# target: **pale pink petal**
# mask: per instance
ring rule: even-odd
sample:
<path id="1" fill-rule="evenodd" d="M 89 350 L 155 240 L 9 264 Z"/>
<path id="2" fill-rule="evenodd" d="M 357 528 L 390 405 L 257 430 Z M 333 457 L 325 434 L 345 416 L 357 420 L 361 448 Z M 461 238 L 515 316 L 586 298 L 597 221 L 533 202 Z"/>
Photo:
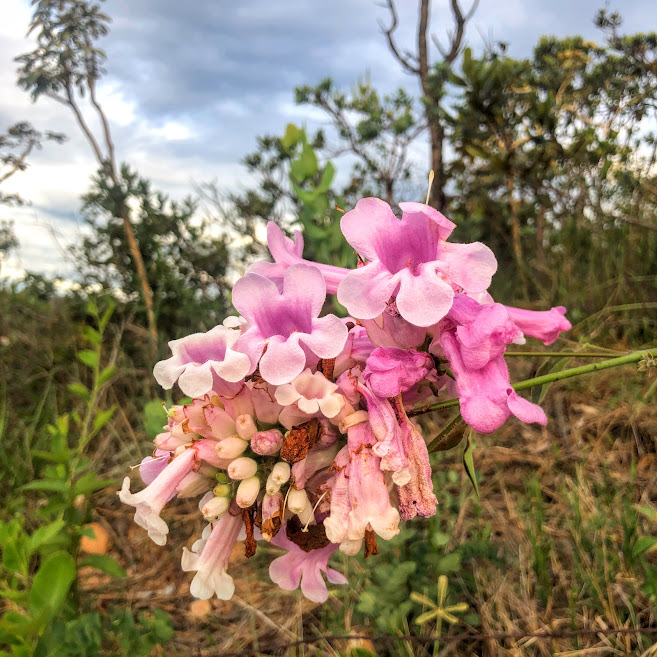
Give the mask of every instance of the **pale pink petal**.
<path id="1" fill-rule="evenodd" d="M 491 250 L 483 244 L 477 242 L 468 244 L 449 243 L 445 241 L 439 258 L 448 266 L 444 269 L 441 262 L 440 269 L 448 278 L 468 292 L 475 293 L 485 291 L 490 285 L 492 277 L 497 269 L 497 261 Z"/>
<path id="2" fill-rule="evenodd" d="M 381 238 L 385 238 L 389 232 L 396 230 L 399 222 L 389 205 L 380 199 L 376 198 L 365 198 L 358 201 L 354 209 L 343 215 L 340 225 L 342 232 L 348 242 L 363 259 L 372 260 L 378 258 L 377 245 L 386 246 L 381 243 Z"/>
<path id="3" fill-rule="evenodd" d="M 314 354 L 320 358 L 334 358 L 338 356 L 344 347 L 348 334 L 348 330 L 344 323 L 337 317 L 333 315 L 327 315 L 312 321 L 312 332 L 309 334 L 297 334 L 299 340 L 308 347 Z"/>
<path id="4" fill-rule="evenodd" d="M 270 305 L 272 299 L 278 299 L 279 295 L 279 290 L 275 283 L 264 277 L 253 273 L 249 273 L 237 281 L 233 287 L 232 296 L 232 301 L 234 306 L 243 317 L 252 325 L 256 324 L 256 317 L 261 309 Z"/>
<path id="5" fill-rule="evenodd" d="M 304 570 L 301 582 L 301 590 L 304 596 L 308 599 L 319 604 L 324 603 L 328 598 L 328 591 L 320 570 L 320 564 L 316 563 Z"/>
<path id="6" fill-rule="evenodd" d="M 399 278 L 398 274 L 392 275 L 379 261 L 375 261 L 350 272 L 340 284 L 337 291 L 338 301 L 347 308 L 350 314 L 359 319 L 373 319 L 384 311 L 387 303 L 396 290 Z"/>
<path id="7" fill-rule="evenodd" d="M 547 417 L 543 409 L 518 395 L 512 388 L 507 389 L 508 398 L 507 403 L 511 412 L 522 421 L 528 423 L 537 423 L 543 425 L 547 425 Z"/>
<path id="8" fill-rule="evenodd" d="M 211 363 L 207 362 L 197 366 L 187 367 L 178 380 L 178 384 L 183 393 L 191 397 L 202 397 L 213 389 L 213 377 Z"/>
<path id="9" fill-rule="evenodd" d="M 417 277 L 408 269 L 404 269 L 400 272 L 401 282 L 400 288 L 396 298 L 396 304 L 401 316 L 413 325 L 420 327 L 426 327 L 434 325 L 444 317 L 450 309 L 454 295 L 453 288 L 437 274 L 433 263 L 427 263 L 421 267 L 421 272 Z"/>
<path id="10" fill-rule="evenodd" d="M 269 340 L 267 349 L 260 361 L 260 373 L 264 380 L 274 385 L 287 384 L 303 371 L 306 364 L 306 355 L 303 349 L 298 343 L 298 337 L 292 336 L 284 341 L 276 336 Z"/>
<path id="11" fill-rule="evenodd" d="M 404 219 L 411 220 L 415 220 L 419 221 L 424 219 L 424 216 L 428 216 L 439 228 L 439 235 L 442 240 L 446 240 L 452 232 L 456 226 L 453 222 L 448 219 L 433 207 L 421 203 L 413 202 L 403 202 L 398 204 L 404 215 Z M 412 215 L 420 215 L 418 218 Z"/>
<path id="12" fill-rule="evenodd" d="M 298 264 L 288 268 L 285 274 L 284 281 L 284 297 L 294 299 L 295 304 L 310 308 L 311 317 L 318 317 L 321 311 L 326 298 L 326 284 L 322 275 L 318 268 L 310 265 Z"/>

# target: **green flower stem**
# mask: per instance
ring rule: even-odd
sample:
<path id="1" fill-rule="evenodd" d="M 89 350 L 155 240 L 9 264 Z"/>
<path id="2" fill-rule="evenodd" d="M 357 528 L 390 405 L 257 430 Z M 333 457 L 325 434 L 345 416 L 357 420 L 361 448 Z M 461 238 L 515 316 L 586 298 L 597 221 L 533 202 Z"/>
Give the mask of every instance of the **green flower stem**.
<path id="1" fill-rule="evenodd" d="M 524 352 L 518 351 L 507 351 L 503 356 L 522 357 L 571 357 L 594 358 L 609 358 L 614 352 L 598 353 L 594 353 L 582 351 L 583 352 L 550 352 L 528 351 Z"/>
<path id="2" fill-rule="evenodd" d="M 635 351 L 623 356 L 560 371 L 522 381 L 512 385 L 515 390 L 522 390 L 569 378 L 591 373 L 615 367 L 634 363 L 638 362 L 650 354 L 654 355 L 657 354 L 657 348 Z M 456 406 L 459 404 L 459 399 L 457 398 L 434 404 L 407 412 L 408 417 L 420 415 L 425 413 Z"/>

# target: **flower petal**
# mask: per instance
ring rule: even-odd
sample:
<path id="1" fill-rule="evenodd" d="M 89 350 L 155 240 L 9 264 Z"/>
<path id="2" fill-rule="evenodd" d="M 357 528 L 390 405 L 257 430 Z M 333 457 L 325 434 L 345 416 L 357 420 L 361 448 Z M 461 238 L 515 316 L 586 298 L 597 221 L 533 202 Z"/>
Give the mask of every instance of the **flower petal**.
<path id="1" fill-rule="evenodd" d="M 275 283 L 268 279 L 256 273 L 247 273 L 244 277 L 240 278 L 235 284 L 232 293 L 232 301 L 234 306 L 242 316 L 246 319 L 249 324 L 253 325 L 257 324 L 256 319 L 258 312 L 263 306 L 267 306 L 272 298 L 278 298 L 279 292 Z"/>
<path id="2" fill-rule="evenodd" d="M 388 301 L 393 294 L 398 284 L 399 275 L 392 275 L 379 261 L 375 261 L 350 272 L 339 285 L 337 292 L 338 301 L 347 308 L 350 314 L 359 319 L 373 319 L 382 313 L 385 309 Z"/>
<path id="3" fill-rule="evenodd" d="M 510 411 L 518 418 L 522 421 L 528 423 L 537 423 L 545 426 L 548 422 L 546 414 L 541 407 L 521 397 L 511 387 L 507 391 L 508 398 L 507 403 Z"/>
<path id="4" fill-rule="evenodd" d="M 404 319 L 416 326 L 423 327 L 432 326 L 441 320 L 447 313 L 451 307 L 454 295 L 452 287 L 436 274 L 433 263 L 428 263 L 421 268 L 421 272 L 418 276 L 414 276 L 409 269 L 405 269 L 400 272 L 401 283 L 396 299 L 396 304 L 400 314 Z"/>
<path id="5" fill-rule="evenodd" d="M 319 269 L 309 265 L 297 264 L 289 267 L 285 273 L 284 280 L 284 297 L 293 299 L 297 305 L 301 305 L 310 309 L 310 313 L 313 318 L 318 317 L 320 313 L 326 298 L 326 284 L 322 275 Z"/>
<path id="6" fill-rule="evenodd" d="M 340 225 L 343 234 L 348 242 L 362 258 L 373 260 L 378 258 L 378 247 L 385 247 L 385 242 L 390 233 L 397 230 L 399 222 L 389 205 L 381 199 L 371 197 L 362 199 L 357 202 L 355 208 L 343 215 Z"/>
<path id="7" fill-rule="evenodd" d="M 478 242 L 467 244 L 463 244 L 444 242 L 442 248 L 440 259 L 447 264 L 447 270 L 440 268 L 447 277 L 468 292 L 475 293 L 485 291 L 490 285 L 492 277 L 497 269 L 497 262 L 493 253 L 487 246 Z"/>
<path id="8" fill-rule="evenodd" d="M 302 372 L 306 364 L 306 355 L 303 349 L 298 343 L 298 333 L 285 340 L 277 336 L 269 340 L 267 349 L 260 361 L 260 373 L 264 380 L 274 385 L 282 385 L 291 381 Z"/>
<path id="9" fill-rule="evenodd" d="M 344 347 L 348 336 L 348 330 L 346 326 L 340 319 L 333 315 L 327 315 L 318 319 L 312 320 L 312 333 L 308 334 L 299 334 L 299 340 L 309 348 L 314 354 L 320 358 L 334 358 L 338 356 Z"/>

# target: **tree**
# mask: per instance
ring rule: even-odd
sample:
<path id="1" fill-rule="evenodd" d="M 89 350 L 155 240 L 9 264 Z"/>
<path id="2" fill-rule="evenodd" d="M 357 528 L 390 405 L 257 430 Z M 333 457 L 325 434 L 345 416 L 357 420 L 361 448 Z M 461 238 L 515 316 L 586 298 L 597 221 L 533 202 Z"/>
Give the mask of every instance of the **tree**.
<path id="1" fill-rule="evenodd" d="M 398 18 L 394 0 L 385 0 L 390 14 L 390 22 L 387 27 L 381 23 L 381 27 L 386 37 L 390 50 L 405 71 L 417 78 L 421 89 L 425 120 L 430 136 L 431 168 L 434 172 L 434 179 L 428 202 L 439 210 L 443 210 L 447 205 L 446 190 L 448 179 L 444 154 L 445 141 L 448 137 L 448 113 L 444 105 L 450 74 L 461 52 L 467 23 L 472 18 L 479 1 L 475 0 L 468 11 L 463 10 L 458 0 L 449 0 L 455 29 L 450 33 L 447 48 L 443 47 L 437 37 L 429 34 L 431 0 L 420 0 L 416 52 L 401 51 L 395 39 L 395 32 L 398 26 Z M 432 63 L 428 41 L 429 36 L 443 58 Z"/>
<path id="2" fill-rule="evenodd" d="M 108 34 L 110 18 L 101 11 L 100 4 L 87 0 L 31 0 L 35 8 L 28 34 L 36 32 L 37 48 L 16 58 L 19 63 L 18 84 L 30 93 L 35 101 L 44 96 L 62 104 L 71 109 L 79 126 L 91 147 L 102 171 L 113 187 L 119 188 L 121 184 L 109 122 L 97 98 L 96 90 L 98 81 L 104 72 L 105 53 L 97 47 L 98 40 Z M 121 220 L 135 268 L 145 305 L 153 355 L 157 349 L 158 339 L 152 292 L 140 247 L 133 230 L 129 207 L 120 202 L 122 196 L 119 190 L 108 189 L 108 197 L 117 200 L 110 213 Z M 81 101 L 87 96 L 102 125 L 102 134 L 99 138 L 93 132 L 84 116 Z"/>
<path id="3" fill-rule="evenodd" d="M 138 286 L 138 276 L 131 259 L 122 220 L 112 212 L 117 205 L 131 208 L 135 238 L 141 244 L 144 265 L 152 284 L 154 307 L 162 336 L 168 340 L 195 331 L 206 330 L 219 323 L 227 313 L 227 286 L 224 280 L 228 265 L 228 245 L 223 234 L 211 235 L 209 222 L 198 219 L 196 202 L 189 198 L 180 203 L 170 201 L 165 195 L 153 190 L 149 182 L 124 165 L 116 178 L 102 169 L 93 179 L 93 188 L 84 198 L 83 212 L 90 232 L 81 245 L 73 249 L 82 279 L 87 284 L 95 284 L 130 303 Z"/>
<path id="4" fill-rule="evenodd" d="M 336 89 L 332 80 L 327 78 L 314 87 L 307 85 L 295 88 L 295 100 L 297 104 L 307 104 L 321 109 L 326 113 L 336 134 L 338 144 L 326 150 L 329 156 L 335 158 L 351 154 L 357 158 L 350 178 L 359 186 L 372 188 L 374 193 L 392 204 L 396 198 L 399 187 L 411 178 L 409 158 L 409 147 L 426 128 L 426 123 L 416 110 L 414 100 L 402 89 L 398 89 L 395 93 L 381 97 L 367 79 L 361 80 L 349 94 Z"/>
<path id="5" fill-rule="evenodd" d="M 0 134 L 0 185 L 19 172 L 24 171 L 28 168 L 27 159 L 35 148 L 40 149 L 44 141 L 53 141 L 60 144 L 67 138 L 62 134 L 49 131 L 43 133 L 37 130 L 29 122 L 17 122 L 8 128 L 4 134 Z M 26 202 L 17 194 L 6 194 L 0 191 L 0 204 L 15 205 L 20 205 Z"/>
<path id="6" fill-rule="evenodd" d="M 597 23 L 609 33 L 608 44 L 598 45 L 578 37 L 559 39 L 543 36 L 530 59 L 518 60 L 506 56 L 503 51 L 490 51 L 477 59 L 466 49 L 461 72 L 450 77 L 462 93 L 452 112 L 452 145 L 456 154 L 448 172 L 457 192 L 452 207 L 452 215 L 464 223 L 472 238 L 485 239 L 494 249 L 503 267 L 514 273 L 527 297 L 537 289 L 553 297 L 573 280 L 619 279 L 618 297 L 628 294 L 627 277 L 646 275 L 657 266 L 657 200 L 654 169 L 657 141 L 649 132 L 657 106 L 657 35 L 618 36 L 619 23 L 601 12 Z M 594 307 L 609 299 L 605 298 L 589 296 L 585 304 Z"/>

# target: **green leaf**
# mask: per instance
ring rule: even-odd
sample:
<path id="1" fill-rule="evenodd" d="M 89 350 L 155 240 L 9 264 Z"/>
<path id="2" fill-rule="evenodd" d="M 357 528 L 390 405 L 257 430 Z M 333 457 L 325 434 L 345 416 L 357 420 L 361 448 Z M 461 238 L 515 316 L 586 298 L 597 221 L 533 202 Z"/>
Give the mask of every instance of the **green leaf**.
<path id="1" fill-rule="evenodd" d="M 357 648 L 352 648 L 349 653 L 349 657 L 378 657 L 377 654 L 370 651 L 364 648 L 359 647 Z"/>
<path id="2" fill-rule="evenodd" d="M 112 485 L 116 485 L 116 480 L 99 478 L 96 473 L 88 473 L 84 475 L 74 484 L 73 491 L 74 497 L 81 494 L 85 495 L 107 487 Z"/>
<path id="3" fill-rule="evenodd" d="M 473 457 L 472 430 L 470 430 L 467 437 L 465 449 L 463 455 L 463 464 L 467 474 L 474 488 L 477 498 L 479 494 Z"/>
<path id="4" fill-rule="evenodd" d="M 290 167 L 291 176 L 299 182 L 302 182 L 315 175 L 318 171 L 318 164 L 316 155 L 312 147 L 305 141 L 301 156 L 297 159 L 291 162 Z"/>
<path id="5" fill-rule="evenodd" d="M 107 307 L 101 318 L 99 320 L 99 327 L 101 335 L 104 331 L 114 311 L 115 307 L 115 302 L 108 298 L 106 302 L 107 303 Z"/>
<path id="6" fill-rule="evenodd" d="M 163 426 L 167 423 L 167 415 L 161 400 L 154 399 L 148 402 L 144 407 L 145 426 L 144 427 L 149 438 L 153 439 L 163 430 Z"/>
<path id="7" fill-rule="evenodd" d="M 98 331 L 94 328 L 87 325 L 83 327 L 83 336 L 93 345 L 98 347 L 101 343 L 102 337 Z"/>
<path id="8" fill-rule="evenodd" d="M 68 489 L 68 482 L 64 480 L 54 479 L 40 479 L 28 483 L 20 487 L 20 490 L 49 491 L 47 492 L 66 492 Z"/>
<path id="9" fill-rule="evenodd" d="M 330 186 L 335 174 L 335 169 L 332 163 L 329 160 L 326 164 L 322 173 L 320 181 L 317 190 L 318 192 L 325 193 L 329 190 Z"/>
<path id="10" fill-rule="evenodd" d="M 125 570 L 115 559 L 108 555 L 88 555 L 79 562 L 79 566 L 89 566 L 100 570 L 113 577 L 122 578 L 127 576 L 127 572 Z"/>
<path id="11" fill-rule="evenodd" d="M 31 453 L 32 457 L 56 463 L 68 463 L 71 459 L 71 451 L 67 449 L 56 453 L 48 452 L 41 450 L 32 450 Z"/>
<path id="12" fill-rule="evenodd" d="M 64 602 L 76 575 L 75 563 L 71 555 L 62 551 L 54 553 L 42 564 L 33 579 L 28 601 L 28 606 L 31 615 L 42 627 L 47 625 L 59 611 Z"/>
<path id="13" fill-rule="evenodd" d="M 112 364 L 104 368 L 100 373 L 98 379 L 98 386 L 102 385 L 107 382 L 113 378 L 116 372 L 116 366 Z"/>
<path id="14" fill-rule="evenodd" d="M 93 424 L 93 428 L 94 432 L 96 432 L 103 428 L 112 417 L 116 410 L 116 406 L 112 406 L 111 408 L 101 411 L 95 416 Z"/>
<path id="15" fill-rule="evenodd" d="M 98 360 L 99 358 L 97 352 L 89 350 L 83 350 L 77 353 L 78 360 L 86 366 L 92 369 L 98 365 Z"/>
<path id="16" fill-rule="evenodd" d="M 643 554 L 647 552 L 653 552 L 657 546 L 657 538 L 649 537 L 650 536 L 645 536 L 638 539 L 633 549 L 633 554 L 635 557 Z"/>
<path id="17" fill-rule="evenodd" d="M 56 538 L 61 531 L 65 528 L 66 524 L 64 520 L 59 519 L 47 525 L 38 528 L 30 537 L 30 551 L 33 552 L 37 550 L 42 546 L 51 542 L 53 538 Z"/>
<path id="18" fill-rule="evenodd" d="M 90 393 L 86 386 L 79 382 L 75 382 L 68 385 L 69 391 L 76 395 L 80 397 L 83 401 L 88 402 L 90 398 Z"/>
<path id="19" fill-rule="evenodd" d="M 281 139 L 281 143 L 285 149 L 290 149 L 296 145 L 302 138 L 303 134 L 303 130 L 299 128 L 294 124 L 290 123 L 286 127 L 285 133 Z"/>

